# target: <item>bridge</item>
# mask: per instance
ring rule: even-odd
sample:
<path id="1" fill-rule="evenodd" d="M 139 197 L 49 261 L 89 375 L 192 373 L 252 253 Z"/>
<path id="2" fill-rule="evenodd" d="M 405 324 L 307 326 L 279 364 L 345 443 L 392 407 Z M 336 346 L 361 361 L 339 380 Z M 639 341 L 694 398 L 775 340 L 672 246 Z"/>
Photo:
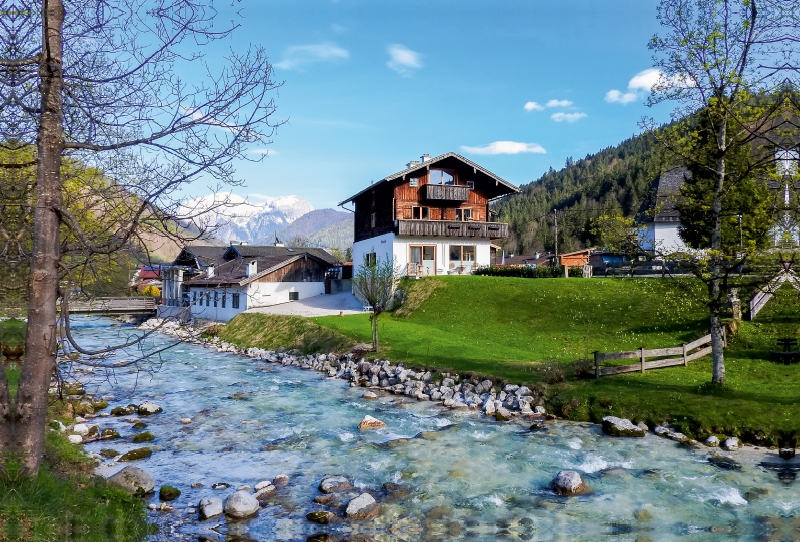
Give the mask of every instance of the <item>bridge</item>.
<path id="1" fill-rule="evenodd" d="M 152 297 L 100 297 L 87 300 L 70 300 L 69 305 L 69 310 L 70 314 L 113 314 L 117 315 L 128 314 L 156 314 L 156 299 Z"/>

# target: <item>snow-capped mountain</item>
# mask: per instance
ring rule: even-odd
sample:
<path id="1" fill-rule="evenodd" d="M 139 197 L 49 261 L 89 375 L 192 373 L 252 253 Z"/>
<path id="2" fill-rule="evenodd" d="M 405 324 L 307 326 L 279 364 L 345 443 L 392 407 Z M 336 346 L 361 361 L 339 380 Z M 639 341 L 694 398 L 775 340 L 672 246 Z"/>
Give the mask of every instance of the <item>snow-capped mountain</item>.
<path id="1" fill-rule="evenodd" d="M 231 193 L 217 193 L 189 200 L 184 206 L 183 213 L 187 215 L 196 215 L 195 223 L 207 229 L 215 237 L 227 243 L 231 241 L 243 241 L 251 243 L 258 240 L 274 238 L 275 232 L 287 227 L 298 218 L 314 209 L 312 205 L 298 196 L 282 196 L 278 197 L 254 196 L 247 198 Z"/>

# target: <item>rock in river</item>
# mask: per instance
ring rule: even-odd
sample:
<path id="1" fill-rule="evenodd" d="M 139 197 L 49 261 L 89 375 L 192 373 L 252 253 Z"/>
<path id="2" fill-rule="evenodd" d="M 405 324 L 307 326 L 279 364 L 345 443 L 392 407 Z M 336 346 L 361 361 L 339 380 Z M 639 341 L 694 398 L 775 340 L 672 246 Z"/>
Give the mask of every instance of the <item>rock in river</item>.
<path id="1" fill-rule="evenodd" d="M 221 499 L 214 497 L 202 499 L 199 504 L 199 514 L 201 519 L 206 519 L 217 516 L 223 513 L 223 504 Z"/>
<path id="2" fill-rule="evenodd" d="M 131 461 L 148 458 L 152 455 L 152 449 L 148 447 L 143 447 L 130 450 L 121 456 L 118 461 L 122 462 Z"/>
<path id="3" fill-rule="evenodd" d="M 358 424 L 357 428 L 361 430 L 368 429 L 372 429 L 384 427 L 388 427 L 385 423 L 367 414 L 362 421 Z"/>
<path id="4" fill-rule="evenodd" d="M 226 498 L 224 509 L 226 515 L 236 518 L 246 518 L 255 515 L 258 511 L 260 506 L 258 501 L 252 494 L 247 491 L 237 491 Z"/>
<path id="5" fill-rule="evenodd" d="M 588 487 L 582 479 L 578 472 L 569 470 L 567 471 L 560 471 L 551 483 L 552 490 L 561 495 L 578 495 L 584 493 L 588 490 Z"/>
<path id="6" fill-rule="evenodd" d="M 352 519 L 370 519 L 376 517 L 380 512 L 380 508 L 373 497 L 367 493 L 363 493 L 352 500 L 346 505 L 345 516 Z"/>
<path id="7" fill-rule="evenodd" d="M 707 437 L 704 442 L 706 446 L 711 447 L 718 447 L 720 444 L 719 438 L 714 435 L 710 435 L 712 436 Z"/>
<path id="8" fill-rule="evenodd" d="M 152 476 L 144 470 L 133 466 L 127 466 L 107 479 L 108 484 L 123 490 L 131 494 L 144 494 L 152 492 L 155 486 L 155 482 Z"/>
<path id="9" fill-rule="evenodd" d="M 181 492 L 180 490 L 172 486 L 167 485 L 163 485 L 160 489 L 159 494 L 159 499 L 162 501 L 171 501 L 176 499 L 180 496 Z"/>
<path id="10" fill-rule="evenodd" d="M 349 480 L 343 476 L 330 476 L 324 478 L 320 483 L 319 490 L 324 493 L 332 493 L 352 489 L 353 487 Z"/>
<path id="11" fill-rule="evenodd" d="M 738 438 L 734 437 L 728 437 L 722 444 L 722 448 L 726 450 L 736 450 L 740 448 L 741 444 Z"/>
<path id="12" fill-rule="evenodd" d="M 640 427 L 634 424 L 630 420 L 611 416 L 607 416 L 602 419 L 602 428 L 605 433 L 613 436 L 628 437 L 643 437 L 646 432 Z"/>
<path id="13" fill-rule="evenodd" d="M 149 401 L 145 401 L 145 402 L 139 405 L 137 411 L 140 416 L 145 416 L 154 414 L 159 413 L 163 411 L 161 407 L 156 404 Z"/>
<path id="14" fill-rule="evenodd" d="M 335 514 L 329 511 L 314 511 L 316 512 L 311 512 L 306 515 L 306 518 L 310 521 L 317 523 L 324 524 L 328 524 L 331 519 L 335 517 Z"/>

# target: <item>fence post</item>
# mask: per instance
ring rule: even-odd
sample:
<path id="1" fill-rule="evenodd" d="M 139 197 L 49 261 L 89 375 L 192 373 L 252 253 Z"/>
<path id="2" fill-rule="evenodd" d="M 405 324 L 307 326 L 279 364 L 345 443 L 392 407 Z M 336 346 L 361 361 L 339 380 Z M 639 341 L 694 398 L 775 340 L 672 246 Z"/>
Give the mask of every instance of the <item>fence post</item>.
<path id="1" fill-rule="evenodd" d="M 682 344 L 683 354 L 683 361 L 684 367 L 688 367 L 687 354 L 686 343 L 684 343 Z"/>
<path id="2" fill-rule="evenodd" d="M 640 357 L 641 369 L 641 373 L 645 373 L 645 358 L 644 351 L 645 349 L 643 345 L 640 349 Z"/>
<path id="3" fill-rule="evenodd" d="M 594 351 L 594 357 L 595 373 L 595 377 L 597 380 L 600 376 L 599 356 L 599 352 L 598 351 Z"/>

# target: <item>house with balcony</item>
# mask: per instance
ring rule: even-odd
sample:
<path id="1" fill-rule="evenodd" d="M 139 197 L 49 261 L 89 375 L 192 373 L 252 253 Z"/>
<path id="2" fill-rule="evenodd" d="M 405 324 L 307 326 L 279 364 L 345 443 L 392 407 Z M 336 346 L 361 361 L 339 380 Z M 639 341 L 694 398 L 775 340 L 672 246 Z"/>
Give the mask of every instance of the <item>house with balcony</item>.
<path id="1" fill-rule="evenodd" d="M 495 221 L 490 202 L 504 196 L 519 192 L 518 188 L 477 164 L 453 152 L 434 157 L 423 155 L 419 161 L 409 162 L 406 168 L 374 183 L 339 204 L 353 204 L 354 222 L 353 262 L 355 269 L 367 259 L 393 260 L 406 276 L 421 276 L 471 273 L 476 267 L 490 265 L 494 241 L 508 237 L 508 224 Z"/>

